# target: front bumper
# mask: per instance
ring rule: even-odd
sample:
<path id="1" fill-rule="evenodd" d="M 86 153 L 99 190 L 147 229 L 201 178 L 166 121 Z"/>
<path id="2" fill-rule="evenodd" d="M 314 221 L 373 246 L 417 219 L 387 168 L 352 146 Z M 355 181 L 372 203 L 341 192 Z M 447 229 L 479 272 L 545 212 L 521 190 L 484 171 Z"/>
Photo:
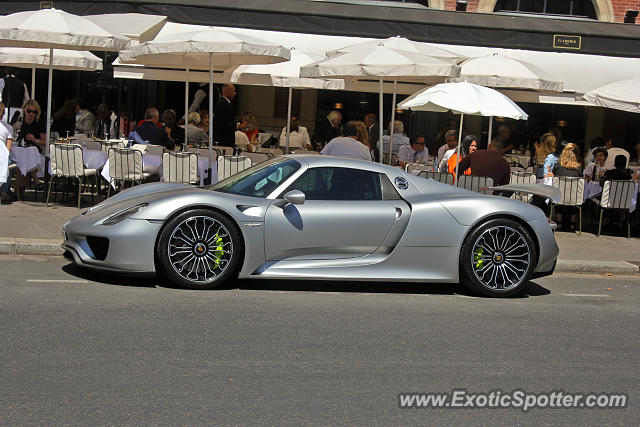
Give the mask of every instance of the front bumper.
<path id="1" fill-rule="evenodd" d="M 141 274 L 155 274 L 155 265 L 154 256 L 156 239 L 162 225 L 161 223 L 137 219 L 126 219 L 112 226 L 95 225 L 92 219 L 80 216 L 74 218 L 63 226 L 64 241 L 63 247 L 71 256 L 76 264 L 105 271 Z M 105 254 L 98 254 L 87 241 L 87 237 L 93 237 L 108 239 L 108 249 Z"/>

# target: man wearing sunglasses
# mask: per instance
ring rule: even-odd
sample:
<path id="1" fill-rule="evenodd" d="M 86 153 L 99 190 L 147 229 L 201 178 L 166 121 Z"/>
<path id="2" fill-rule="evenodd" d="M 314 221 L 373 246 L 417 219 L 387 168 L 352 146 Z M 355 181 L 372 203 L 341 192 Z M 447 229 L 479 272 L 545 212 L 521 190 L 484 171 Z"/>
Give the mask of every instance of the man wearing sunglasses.
<path id="1" fill-rule="evenodd" d="M 403 168 L 409 163 L 428 163 L 428 151 L 425 145 L 425 138 L 422 136 L 418 136 L 410 140 L 410 145 L 401 145 L 398 154 L 399 164 Z"/>

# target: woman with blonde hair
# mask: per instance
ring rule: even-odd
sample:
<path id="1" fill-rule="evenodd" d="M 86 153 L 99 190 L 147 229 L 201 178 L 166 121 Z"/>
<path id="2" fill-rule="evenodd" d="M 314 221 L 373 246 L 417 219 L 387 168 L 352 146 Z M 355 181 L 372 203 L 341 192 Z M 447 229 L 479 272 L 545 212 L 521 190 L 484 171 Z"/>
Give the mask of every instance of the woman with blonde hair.
<path id="1" fill-rule="evenodd" d="M 371 149 L 369 142 L 368 130 L 365 124 L 361 121 L 354 121 L 356 120 L 346 123 L 353 125 L 357 130 L 357 140 L 370 149 Z"/>
<path id="2" fill-rule="evenodd" d="M 566 177 L 582 177 L 583 173 L 581 164 L 578 159 L 579 158 L 578 145 L 569 142 L 562 151 L 557 162 L 552 170 L 553 176 Z M 563 217 L 564 211 L 569 207 L 564 207 L 558 206 L 556 213 L 557 225 L 558 223 L 557 230 L 562 230 L 563 226 Z M 570 231 L 575 231 L 576 214 L 571 214 L 570 221 Z"/>
<path id="3" fill-rule="evenodd" d="M 552 171 L 558 159 L 555 153 L 557 144 L 557 138 L 551 133 L 546 133 L 540 137 L 539 143 L 534 143 L 535 149 L 536 149 L 535 160 L 536 164 L 541 165 L 536 172 L 536 177 L 539 179 L 552 176 Z"/>

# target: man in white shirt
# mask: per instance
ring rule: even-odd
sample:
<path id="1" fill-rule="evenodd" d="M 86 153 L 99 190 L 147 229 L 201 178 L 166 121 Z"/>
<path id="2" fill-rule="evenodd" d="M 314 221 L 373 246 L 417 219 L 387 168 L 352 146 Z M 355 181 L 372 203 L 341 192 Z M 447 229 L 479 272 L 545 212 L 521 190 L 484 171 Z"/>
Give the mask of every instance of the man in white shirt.
<path id="1" fill-rule="evenodd" d="M 449 129 L 445 134 L 445 141 L 447 142 L 438 149 L 437 157 L 439 163 L 445 155 L 446 152 L 456 148 L 458 143 L 457 131 L 454 129 Z"/>
<path id="2" fill-rule="evenodd" d="M 321 154 L 371 161 L 371 155 L 368 147 L 357 140 L 357 131 L 356 127 L 350 124 L 346 124 L 343 129 L 342 135 L 331 140 L 321 152 Z"/>
<path id="3" fill-rule="evenodd" d="M 394 121 L 393 138 L 393 145 L 392 150 L 393 154 L 398 154 L 400 149 L 403 145 L 410 146 L 409 139 L 404 133 L 403 122 L 397 120 Z M 388 155 L 391 138 L 389 135 L 383 135 L 383 146 L 384 154 Z"/>
<path id="4" fill-rule="evenodd" d="M 607 149 L 608 153 L 607 159 L 605 161 L 604 168 L 608 170 L 615 169 L 614 162 L 615 158 L 619 155 L 623 155 L 626 159 L 626 163 L 625 168 L 629 168 L 628 167 L 630 156 L 629 152 L 622 148 L 620 148 L 621 142 L 620 137 L 611 137 L 606 141 L 605 145 Z"/>
<path id="5" fill-rule="evenodd" d="M 0 121 L 0 187 L 1 203 L 6 204 L 11 203 L 11 198 L 9 194 L 9 169 L 8 169 L 10 162 L 9 156 L 13 139 L 13 130 L 11 126 L 4 121 Z M 4 115 L 5 109 L 4 104 L 0 101 L 0 116 Z"/>
<path id="6" fill-rule="evenodd" d="M 411 140 L 411 145 L 405 145 L 401 146 L 399 152 L 398 151 L 399 166 L 403 168 L 409 163 L 428 163 L 428 151 L 425 145 L 426 145 L 425 139 L 423 136 L 419 136 Z"/>

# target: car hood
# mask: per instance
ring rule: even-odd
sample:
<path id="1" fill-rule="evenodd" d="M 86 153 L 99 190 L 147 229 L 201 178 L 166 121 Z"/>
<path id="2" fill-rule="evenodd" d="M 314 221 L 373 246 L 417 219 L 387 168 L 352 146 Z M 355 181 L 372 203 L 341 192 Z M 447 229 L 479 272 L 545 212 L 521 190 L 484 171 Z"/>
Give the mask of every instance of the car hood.
<path id="1" fill-rule="evenodd" d="M 90 208 L 82 214 L 92 214 L 113 205 L 118 204 L 124 201 L 133 199 L 137 200 L 142 197 L 154 194 L 161 193 L 178 189 L 182 189 L 186 190 L 195 188 L 188 184 L 174 183 L 147 183 L 149 184 L 138 185 L 122 191 L 114 195 L 100 203 Z"/>

